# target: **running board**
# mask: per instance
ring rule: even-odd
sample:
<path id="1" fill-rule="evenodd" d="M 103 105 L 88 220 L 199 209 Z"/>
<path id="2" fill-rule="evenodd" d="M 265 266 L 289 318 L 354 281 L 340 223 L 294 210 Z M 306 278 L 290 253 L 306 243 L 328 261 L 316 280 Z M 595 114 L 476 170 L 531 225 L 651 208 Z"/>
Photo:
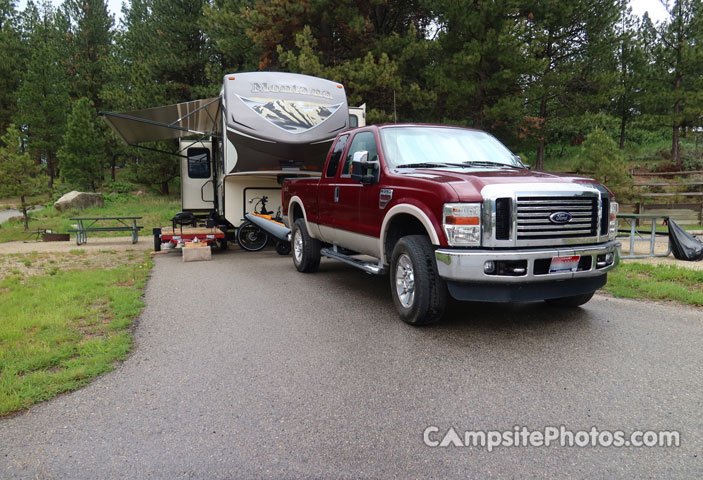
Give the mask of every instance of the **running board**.
<path id="1" fill-rule="evenodd" d="M 319 253 L 325 257 L 340 261 L 358 268 L 369 274 L 378 275 L 385 273 L 386 270 L 380 262 L 376 264 L 369 262 L 365 262 L 344 254 L 340 253 L 332 248 L 322 248 Z"/>

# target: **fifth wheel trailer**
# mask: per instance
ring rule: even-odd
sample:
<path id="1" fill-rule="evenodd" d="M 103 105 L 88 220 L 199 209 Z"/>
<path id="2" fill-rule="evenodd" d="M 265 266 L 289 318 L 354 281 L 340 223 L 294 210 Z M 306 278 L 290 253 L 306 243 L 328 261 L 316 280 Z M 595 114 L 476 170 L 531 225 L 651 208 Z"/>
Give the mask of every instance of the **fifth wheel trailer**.
<path id="1" fill-rule="evenodd" d="M 251 209 L 251 198 L 267 195 L 271 200 L 269 209 L 277 210 L 280 205 L 281 182 L 286 178 L 305 176 L 319 176 L 331 143 L 338 133 L 347 129 L 365 125 L 365 106 L 348 108 L 344 85 L 328 80 L 304 75 L 279 72 L 248 72 L 225 75 L 219 97 L 211 98 L 123 113 L 101 112 L 105 120 L 127 144 L 145 148 L 144 143 L 175 139 L 180 140 L 176 155 L 180 158 L 182 211 L 207 220 L 208 226 L 218 228 L 231 234 L 243 222 L 245 213 Z M 207 242 L 214 238 L 201 238 Z"/>

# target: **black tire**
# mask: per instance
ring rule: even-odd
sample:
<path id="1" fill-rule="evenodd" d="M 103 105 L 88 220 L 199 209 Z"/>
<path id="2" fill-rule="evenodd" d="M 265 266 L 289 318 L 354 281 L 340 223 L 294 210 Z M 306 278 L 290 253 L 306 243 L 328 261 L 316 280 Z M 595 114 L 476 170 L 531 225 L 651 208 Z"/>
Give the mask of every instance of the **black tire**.
<path id="1" fill-rule="evenodd" d="M 222 238 L 224 239 L 217 239 L 217 243 L 220 250 L 224 250 L 223 251 L 228 249 L 228 242 L 226 238 Z"/>
<path id="2" fill-rule="evenodd" d="M 284 256 L 289 255 L 291 252 L 291 244 L 290 242 L 282 241 L 277 241 L 275 245 L 275 249 L 278 254 Z"/>
<path id="3" fill-rule="evenodd" d="M 246 251 L 254 252 L 262 250 L 266 245 L 268 241 L 268 235 L 256 225 L 248 221 L 246 221 L 240 225 L 237 231 L 237 236 L 236 236 L 238 244 Z"/>
<path id="4" fill-rule="evenodd" d="M 575 308 L 580 306 L 588 302 L 593 296 L 595 292 L 590 293 L 566 297 L 550 299 L 545 300 L 546 303 L 552 306 L 563 308 Z"/>
<path id="5" fill-rule="evenodd" d="M 410 235 L 400 239 L 393 250 L 391 261 L 390 281 L 393 300 L 400 317 L 405 322 L 415 326 L 431 324 L 441 319 L 446 309 L 448 293 L 446 283 L 438 274 L 433 247 L 428 237 L 421 235 Z"/>
<path id="6" fill-rule="evenodd" d="M 161 251 L 161 239 L 159 234 L 156 233 L 152 236 L 154 236 L 154 251 L 157 252 Z"/>
<path id="7" fill-rule="evenodd" d="M 293 253 L 293 261 L 296 268 L 299 272 L 308 273 L 316 272 L 319 268 L 321 257 L 320 251 L 321 247 L 320 241 L 311 237 L 308 232 L 303 218 L 299 218 L 294 222 L 291 242 Z"/>

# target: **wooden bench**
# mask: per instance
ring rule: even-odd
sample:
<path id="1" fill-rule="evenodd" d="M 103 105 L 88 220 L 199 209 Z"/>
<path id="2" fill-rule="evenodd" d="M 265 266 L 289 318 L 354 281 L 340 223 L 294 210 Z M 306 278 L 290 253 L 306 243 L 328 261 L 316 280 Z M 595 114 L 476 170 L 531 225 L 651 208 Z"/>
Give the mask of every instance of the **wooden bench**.
<path id="1" fill-rule="evenodd" d="M 78 217 L 69 219 L 77 222 L 77 229 L 68 231 L 76 232 L 76 244 L 81 245 L 87 243 L 87 232 L 124 231 L 130 231 L 132 234 L 132 243 L 135 244 L 138 240 L 138 231 L 144 227 L 136 224 L 143 217 L 129 216 L 121 216 L 119 217 Z M 103 222 L 114 222 L 118 225 L 106 226 L 96 226 Z"/>

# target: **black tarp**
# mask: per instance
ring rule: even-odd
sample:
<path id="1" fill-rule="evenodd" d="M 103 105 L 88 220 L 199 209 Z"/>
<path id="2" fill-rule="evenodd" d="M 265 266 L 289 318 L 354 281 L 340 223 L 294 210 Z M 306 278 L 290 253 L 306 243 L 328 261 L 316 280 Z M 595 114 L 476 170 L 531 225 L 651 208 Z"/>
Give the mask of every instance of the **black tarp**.
<path id="1" fill-rule="evenodd" d="M 703 260 L 703 242 L 689 233 L 670 218 L 668 221 L 669 241 L 673 255 L 677 259 L 689 261 L 699 261 Z"/>

